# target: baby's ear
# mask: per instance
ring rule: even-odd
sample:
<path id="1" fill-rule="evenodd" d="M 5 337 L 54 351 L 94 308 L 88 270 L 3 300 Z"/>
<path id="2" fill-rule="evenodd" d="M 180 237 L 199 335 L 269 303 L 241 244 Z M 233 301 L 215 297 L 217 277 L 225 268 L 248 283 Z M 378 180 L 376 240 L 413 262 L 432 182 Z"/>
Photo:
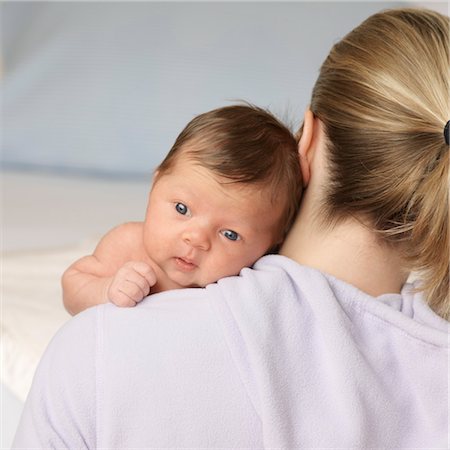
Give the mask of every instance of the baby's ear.
<path id="1" fill-rule="evenodd" d="M 156 182 L 158 179 L 160 175 L 160 171 L 156 169 L 152 176 L 150 183 L 148 194 L 148 200 L 149 202 L 150 198 L 151 195 Z"/>
<path id="2" fill-rule="evenodd" d="M 156 182 L 159 178 L 161 174 L 159 169 L 156 169 L 153 174 L 151 182 L 151 187 L 153 187 Z"/>
<path id="3" fill-rule="evenodd" d="M 270 247 L 266 252 L 265 254 L 275 254 L 279 253 L 279 251 L 284 241 L 285 237 L 284 233 L 283 235 L 278 238 Z"/>

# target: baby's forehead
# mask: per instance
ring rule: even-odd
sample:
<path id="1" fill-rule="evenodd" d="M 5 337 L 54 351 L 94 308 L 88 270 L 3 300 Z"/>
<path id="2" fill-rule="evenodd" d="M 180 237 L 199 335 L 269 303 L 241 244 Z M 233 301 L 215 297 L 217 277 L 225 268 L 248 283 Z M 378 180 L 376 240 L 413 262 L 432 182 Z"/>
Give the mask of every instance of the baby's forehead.
<path id="1" fill-rule="evenodd" d="M 173 180 L 181 184 L 190 183 L 186 176 L 195 177 L 201 182 L 202 179 L 212 181 L 220 187 L 221 196 L 231 196 L 252 207 L 258 206 L 260 209 L 265 211 L 269 208 L 275 213 L 280 210 L 285 211 L 288 209 L 288 183 L 282 182 L 276 182 L 268 177 L 256 177 L 251 181 L 235 179 L 224 175 L 225 170 L 222 168 L 212 168 L 203 162 L 195 151 L 194 142 L 184 144 L 173 160 L 172 163 L 161 175 L 167 174 L 173 175 Z"/>

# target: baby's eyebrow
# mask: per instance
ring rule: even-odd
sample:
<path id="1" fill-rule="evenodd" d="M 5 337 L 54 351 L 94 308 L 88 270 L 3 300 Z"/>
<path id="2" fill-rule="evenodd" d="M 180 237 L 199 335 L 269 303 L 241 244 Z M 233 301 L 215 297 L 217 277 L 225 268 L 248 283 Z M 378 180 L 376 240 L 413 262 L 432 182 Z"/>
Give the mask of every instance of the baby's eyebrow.
<path id="1" fill-rule="evenodd" d="M 180 192 L 187 195 L 192 195 L 196 191 L 192 189 L 188 183 L 182 183 L 178 182 L 171 187 L 171 190 L 174 191 Z"/>

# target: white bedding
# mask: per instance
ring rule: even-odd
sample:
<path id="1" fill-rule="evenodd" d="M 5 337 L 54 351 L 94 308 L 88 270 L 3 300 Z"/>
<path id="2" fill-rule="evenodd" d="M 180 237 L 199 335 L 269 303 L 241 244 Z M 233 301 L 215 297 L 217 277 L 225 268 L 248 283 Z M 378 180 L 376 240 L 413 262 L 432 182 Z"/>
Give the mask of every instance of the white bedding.
<path id="1" fill-rule="evenodd" d="M 57 330 L 70 316 L 65 310 L 61 301 L 60 277 L 65 268 L 76 259 L 83 255 L 91 252 L 95 246 L 95 242 L 87 242 L 76 246 L 46 251 L 42 250 L 13 252 L 3 255 L 3 294 L 1 327 L 3 346 L 1 380 L 20 400 L 24 401 L 30 386 L 35 369 L 44 349 Z"/>
<path id="2" fill-rule="evenodd" d="M 65 268 L 77 258 L 92 251 L 99 237 L 113 226 L 127 221 L 143 220 L 149 184 L 147 180 L 132 181 L 81 177 L 9 171 L 1 173 L 2 196 L 2 284 L 0 317 L 1 351 L 1 376 L 2 388 L 12 393 L 21 403 L 26 398 L 36 366 L 50 339 L 64 322 L 70 318 L 62 304 L 60 282 L 60 277 Z M 8 448 L 18 417 L 11 421 L 8 396 L 3 395 L 2 414 L 3 435 L 0 448 Z"/>

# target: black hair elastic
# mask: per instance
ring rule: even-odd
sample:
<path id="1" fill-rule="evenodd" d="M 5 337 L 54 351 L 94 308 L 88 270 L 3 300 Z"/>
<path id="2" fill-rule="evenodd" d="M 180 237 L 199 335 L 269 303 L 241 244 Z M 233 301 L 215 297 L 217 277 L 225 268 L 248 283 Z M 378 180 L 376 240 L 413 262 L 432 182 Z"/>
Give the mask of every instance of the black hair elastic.
<path id="1" fill-rule="evenodd" d="M 444 135 L 445 141 L 447 145 L 450 145 L 450 135 L 449 137 L 450 131 L 450 119 L 446 124 L 444 128 Z"/>

